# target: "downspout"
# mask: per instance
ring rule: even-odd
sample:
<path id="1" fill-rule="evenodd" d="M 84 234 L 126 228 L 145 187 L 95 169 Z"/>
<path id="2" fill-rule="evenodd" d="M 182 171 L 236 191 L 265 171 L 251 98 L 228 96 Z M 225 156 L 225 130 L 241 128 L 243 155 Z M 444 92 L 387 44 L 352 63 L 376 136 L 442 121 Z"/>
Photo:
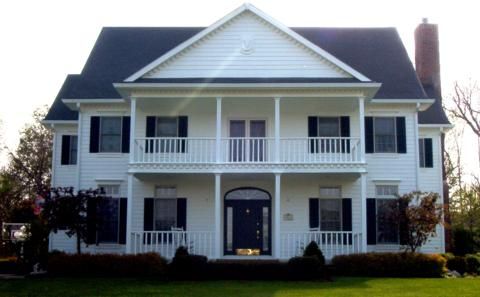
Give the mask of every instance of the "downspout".
<path id="1" fill-rule="evenodd" d="M 80 103 L 77 103 L 78 114 L 78 118 L 77 145 L 77 189 L 75 190 L 79 191 L 81 186 L 81 154 L 82 134 L 81 132 L 82 128 L 82 114 L 80 108 Z"/>
<path id="2" fill-rule="evenodd" d="M 416 109 L 414 119 L 414 134 L 415 142 L 414 140 L 415 154 L 415 166 L 416 166 L 415 170 L 415 174 L 416 184 L 415 182 L 416 191 L 420 191 L 420 187 L 419 176 L 420 175 L 419 170 L 420 165 L 419 154 L 419 136 L 418 113 L 420 109 L 420 103 L 416 103 Z"/>

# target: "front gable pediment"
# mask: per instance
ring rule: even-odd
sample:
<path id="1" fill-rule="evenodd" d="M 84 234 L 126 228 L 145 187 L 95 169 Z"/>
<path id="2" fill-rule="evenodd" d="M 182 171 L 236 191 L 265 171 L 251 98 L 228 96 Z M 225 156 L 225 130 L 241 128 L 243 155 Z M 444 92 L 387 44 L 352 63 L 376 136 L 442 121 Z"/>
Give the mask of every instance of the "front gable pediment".
<path id="1" fill-rule="evenodd" d="M 140 78 L 151 79 L 176 78 L 256 78 L 266 77 L 275 78 L 285 77 L 290 78 L 353 78 L 363 81 L 370 81 L 364 76 L 283 25 L 279 24 L 249 4 L 246 4 L 219 21 L 173 49 L 125 80 L 134 81 Z"/>

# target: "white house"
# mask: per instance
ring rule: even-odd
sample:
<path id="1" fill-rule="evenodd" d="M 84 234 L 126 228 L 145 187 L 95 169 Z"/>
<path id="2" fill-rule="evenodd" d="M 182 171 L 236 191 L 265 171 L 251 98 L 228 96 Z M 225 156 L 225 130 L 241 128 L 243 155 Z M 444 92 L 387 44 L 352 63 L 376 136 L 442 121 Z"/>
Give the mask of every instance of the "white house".
<path id="1" fill-rule="evenodd" d="M 301 253 L 304 246 L 312 240 L 317 241 L 328 259 L 335 255 L 371 251 L 397 251 L 401 245 L 398 229 L 386 224 L 378 224 L 377 217 L 386 201 L 399 194 L 417 190 L 442 193 L 442 134 L 450 125 L 441 107 L 437 26 L 423 22 L 416 31 L 416 73 L 395 28 L 288 28 L 248 3 L 206 28 L 177 27 L 159 28 L 103 28 L 81 74 L 67 77 L 45 120 L 55 130 L 52 186 L 72 186 L 78 189 L 103 187 L 113 198 L 103 205 L 89 206 L 89 216 L 102 216 L 106 222 L 100 231 L 93 230 L 84 250 L 91 252 L 139 253 L 154 251 L 170 259 L 178 245 L 186 245 L 192 253 L 207 255 L 210 259 L 259 257 L 285 259 Z M 75 251 L 75 241 L 61 231 L 50 236 L 50 250 Z M 444 252 L 444 230 L 438 225 L 438 233 L 421 250 L 428 253 Z"/>

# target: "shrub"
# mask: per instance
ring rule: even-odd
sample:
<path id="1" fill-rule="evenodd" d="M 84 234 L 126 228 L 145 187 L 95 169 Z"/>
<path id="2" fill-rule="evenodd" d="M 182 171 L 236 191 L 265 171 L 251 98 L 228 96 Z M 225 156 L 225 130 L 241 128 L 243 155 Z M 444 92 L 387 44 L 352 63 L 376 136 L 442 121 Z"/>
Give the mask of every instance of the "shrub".
<path id="1" fill-rule="evenodd" d="M 323 264 L 320 259 L 316 256 L 304 256 L 302 257 L 294 257 L 289 260 L 287 265 L 288 271 L 288 278 L 291 280 L 309 280 L 320 279 L 323 275 L 322 276 L 323 270 Z"/>
<path id="2" fill-rule="evenodd" d="M 480 258 L 479 256 L 470 254 L 465 257 L 466 265 L 466 271 L 470 273 L 478 274 L 480 269 Z"/>
<path id="3" fill-rule="evenodd" d="M 471 254 L 475 252 L 477 248 L 474 238 L 474 233 L 468 230 L 461 228 L 455 228 L 453 231 L 453 251 L 455 255 L 458 255 L 463 256 L 467 254 Z"/>
<path id="4" fill-rule="evenodd" d="M 336 256 L 331 260 L 336 274 L 346 276 L 360 276 L 383 277 L 440 277 L 444 274 L 446 261 L 441 255 L 432 255 L 413 253 L 367 253 L 360 254 Z"/>
<path id="5" fill-rule="evenodd" d="M 323 254 L 318 245 L 315 241 L 311 241 L 306 247 L 303 254 L 304 257 L 313 257 L 311 256 L 317 257 L 320 262 L 320 264 L 322 267 L 325 263 L 325 259 Z"/>
<path id="6" fill-rule="evenodd" d="M 270 261 L 264 260 L 260 261 L 254 260 L 230 261 L 223 260 L 221 261 L 212 261 L 208 263 L 208 277 L 213 280 L 287 280 L 288 276 L 287 263 L 283 263 L 276 261 Z"/>
<path id="7" fill-rule="evenodd" d="M 456 256 L 452 258 L 447 260 L 447 267 L 448 269 L 453 271 L 454 270 L 460 273 L 460 274 L 464 274 L 467 270 L 467 263 L 465 259 L 465 257 L 460 256 Z"/>
<path id="8" fill-rule="evenodd" d="M 172 261 L 169 266 L 169 272 L 171 277 L 175 279 L 182 280 L 199 280 L 207 278 L 206 271 L 207 273 L 207 257 L 199 255 L 190 255 L 185 247 L 182 246 L 177 249 L 174 257 Z"/>
<path id="9" fill-rule="evenodd" d="M 93 276 L 116 277 L 165 277 L 167 270 L 166 260 L 155 253 L 150 253 L 135 255 L 99 254 L 67 254 L 58 252 L 50 254 L 48 262 L 48 273 L 57 276 Z"/>

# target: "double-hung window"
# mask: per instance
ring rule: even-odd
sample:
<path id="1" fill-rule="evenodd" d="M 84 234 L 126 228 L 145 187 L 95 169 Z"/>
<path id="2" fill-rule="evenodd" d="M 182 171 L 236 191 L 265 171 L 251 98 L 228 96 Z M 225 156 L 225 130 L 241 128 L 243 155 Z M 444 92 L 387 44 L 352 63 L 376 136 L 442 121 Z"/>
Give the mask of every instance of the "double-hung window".
<path id="1" fill-rule="evenodd" d="M 378 117 L 365 117 L 365 153 L 397 153 L 402 154 L 407 152 L 406 123 L 406 117 L 380 116 Z"/>
<path id="2" fill-rule="evenodd" d="M 420 138 L 419 141 L 419 166 L 422 168 L 433 168 L 433 153 L 432 138 Z"/>
<path id="3" fill-rule="evenodd" d="M 308 136 L 313 139 L 310 140 L 310 147 L 309 149 L 311 153 L 316 153 L 349 152 L 350 148 L 350 144 L 348 139 L 340 139 L 340 137 L 350 137 L 350 121 L 348 116 L 337 117 L 319 116 L 310 116 L 308 119 Z"/>
<path id="4" fill-rule="evenodd" d="M 187 116 L 178 116 L 174 117 L 170 116 L 147 116 L 146 120 L 146 137 L 148 137 L 145 144 L 147 152 L 164 153 L 183 153 L 187 152 L 188 142 L 188 118 Z"/>
<path id="5" fill-rule="evenodd" d="M 104 184 L 106 185 L 99 185 L 99 188 L 102 188 L 104 192 L 106 198 L 102 199 L 98 206 L 98 213 L 100 220 L 100 227 L 97 234 L 97 241 L 100 243 L 119 243 L 120 206 L 120 185 Z"/>
<path id="6" fill-rule="evenodd" d="M 395 221 L 392 212 L 397 210 L 397 200 L 395 199 L 398 194 L 398 185 L 376 185 L 376 195 L 377 197 L 376 202 L 377 228 L 376 232 L 377 236 L 377 244 L 399 244 L 399 227 L 398 222 Z"/>
<path id="7" fill-rule="evenodd" d="M 374 117 L 374 135 L 375 153 L 396 153 L 396 136 L 395 117 Z"/>
<path id="8" fill-rule="evenodd" d="M 156 187 L 155 192 L 154 206 L 153 225 L 155 231 L 171 231 L 172 229 L 177 227 L 177 210 L 176 187 Z"/>
<path id="9" fill-rule="evenodd" d="M 61 165 L 73 165 L 77 164 L 77 153 L 78 139 L 76 135 L 62 135 Z"/>
<path id="10" fill-rule="evenodd" d="M 342 205 L 341 192 L 339 187 L 321 187 L 320 190 L 319 208 L 320 230 L 325 231 L 342 231 Z"/>
<path id="11" fill-rule="evenodd" d="M 100 152 L 122 152 L 122 117 L 118 116 L 119 117 L 109 116 L 100 117 Z"/>

